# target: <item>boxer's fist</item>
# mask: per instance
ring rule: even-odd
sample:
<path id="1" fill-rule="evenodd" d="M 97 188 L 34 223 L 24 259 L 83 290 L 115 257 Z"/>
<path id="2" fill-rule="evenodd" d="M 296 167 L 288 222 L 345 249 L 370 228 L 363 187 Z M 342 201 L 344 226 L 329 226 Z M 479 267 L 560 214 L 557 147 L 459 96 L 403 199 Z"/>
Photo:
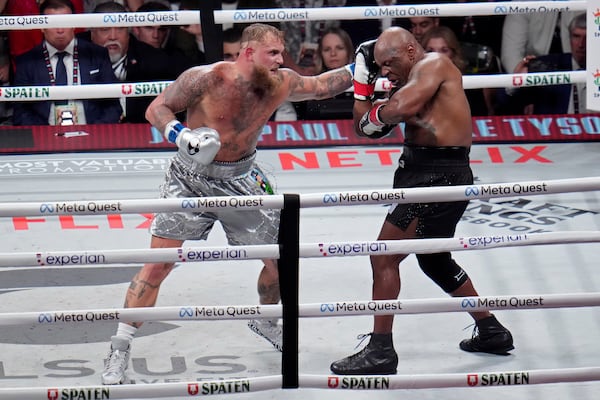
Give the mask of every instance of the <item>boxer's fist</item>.
<path id="1" fill-rule="evenodd" d="M 374 55 L 374 49 L 376 40 L 371 40 L 362 43 L 357 47 L 356 52 L 354 72 L 353 78 L 354 84 L 354 98 L 358 100 L 371 100 L 375 91 L 375 85 L 377 78 L 379 68 L 375 62 Z"/>
<path id="2" fill-rule="evenodd" d="M 171 142 L 175 143 L 179 149 L 179 152 L 183 155 L 189 157 L 194 161 L 203 165 L 208 165 L 213 161 L 220 148 L 221 143 L 219 133 L 212 128 L 202 127 L 191 130 L 185 127 L 178 121 L 174 120 L 167 124 L 165 131 L 165 137 Z"/>
<path id="3" fill-rule="evenodd" d="M 379 112 L 384 105 L 379 105 L 371 108 L 371 110 L 364 114 L 359 122 L 359 127 L 361 134 L 370 138 L 375 139 L 380 138 L 387 135 L 397 125 L 387 124 L 382 122 L 379 116 Z"/>

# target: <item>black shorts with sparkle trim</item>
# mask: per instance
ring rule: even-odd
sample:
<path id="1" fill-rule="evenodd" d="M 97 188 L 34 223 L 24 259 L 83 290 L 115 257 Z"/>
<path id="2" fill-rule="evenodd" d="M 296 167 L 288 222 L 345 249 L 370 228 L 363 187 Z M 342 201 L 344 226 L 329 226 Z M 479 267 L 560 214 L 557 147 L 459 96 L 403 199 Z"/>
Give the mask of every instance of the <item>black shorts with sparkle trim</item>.
<path id="1" fill-rule="evenodd" d="M 405 188 L 468 185 L 473 183 L 473 176 L 469 161 L 469 147 L 425 147 L 413 146 L 405 144 L 394 177 L 393 188 Z M 445 238 L 454 236 L 456 226 L 467 206 L 468 201 L 455 201 L 451 202 L 417 203 L 396 204 L 392 205 L 386 218 L 387 221 L 405 230 L 414 219 L 418 219 L 416 235 L 421 238 Z"/>

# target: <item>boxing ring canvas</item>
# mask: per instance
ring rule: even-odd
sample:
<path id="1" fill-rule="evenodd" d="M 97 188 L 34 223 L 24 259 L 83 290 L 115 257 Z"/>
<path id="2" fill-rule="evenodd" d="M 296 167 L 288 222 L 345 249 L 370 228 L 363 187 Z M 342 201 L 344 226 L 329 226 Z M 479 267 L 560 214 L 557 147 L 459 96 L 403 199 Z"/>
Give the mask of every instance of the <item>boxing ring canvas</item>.
<path id="1" fill-rule="evenodd" d="M 598 367 L 600 318 L 597 307 L 574 308 L 494 311 L 514 335 L 516 349 L 508 356 L 464 353 L 457 344 L 472 333 L 471 318 L 463 312 L 396 315 L 393 336 L 399 358 L 398 375 L 443 374 L 478 372 L 485 383 L 477 387 L 403 390 L 378 390 L 376 381 L 354 381 L 355 386 L 373 385 L 373 391 L 356 390 L 280 389 L 232 396 L 245 399 L 395 399 L 402 395 L 417 399 L 564 399 L 596 400 L 600 382 L 562 383 L 529 385 L 524 370 Z M 245 320 L 148 322 L 142 327 L 133 343 L 129 374 L 134 384 L 146 384 L 259 377 L 281 374 L 281 354 L 247 328 Z M 1 156 L 0 160 L 1 202 L 156 198 L 171 152 L 114 152 Z M 0 326 L 0 388 L 99 386 L 102 363 L 117 322 L 108 320 L 103 323 L 20 326 Z M 600 286 L 600 274 L 597 267 L 598 247 L 597 243 L 532 246 L 455 252 L 453 257 L 470 273 L 481 296 L 535 295 L 596 292 Z M 139 264 L 0 268 L 0 313 L 37 311 L 121 308 L 126 289 Z M 279 193 L 311 193 L 390 188 L 400 148 L 375 146 L 260 150 L 257 158 Z M 548 232 L 600 230 L 600 193 L 586 192 L 472 200 L 455 236 L 514 235 Z M 0 252 L 147 248 L 150 214 L 116 215 L 22 217 L 0 218 L 3 239 Z M 477 144 L 471 150 L 472 165 L 478 184 L 599 176 L 600 143 L 523 143 L 516 145 Z M 256 278 L 262 264 L 255 260 L 188 263 L 177 266 L 162 286 L 157 306 L 203 305 L 208 306 L 257 304 Z M 371 275 L 368 256 L 307 258 L 300 260 L 300 303 L 357 301 L 371 299 Z M 358 334 L 371 332 L 372 316 L 339 316 L 327 318 L 301 318 L 299 326 L 299 372 L 329 376 L 329 363 L 354 352 Z M 375 240 L 388 207 L 380 205 L 301 209 L 300 242 Z M 399 300 L 445 298 L 445 294 L 422 274 L 413 255 L 401 264 L 402 288 Z M 225 236 L 217 224 L 207 242 L 185 243 L 191 246 L 226 246 Z M 226 387 L 215 387 L 215 398 L 228 398 Z"/>

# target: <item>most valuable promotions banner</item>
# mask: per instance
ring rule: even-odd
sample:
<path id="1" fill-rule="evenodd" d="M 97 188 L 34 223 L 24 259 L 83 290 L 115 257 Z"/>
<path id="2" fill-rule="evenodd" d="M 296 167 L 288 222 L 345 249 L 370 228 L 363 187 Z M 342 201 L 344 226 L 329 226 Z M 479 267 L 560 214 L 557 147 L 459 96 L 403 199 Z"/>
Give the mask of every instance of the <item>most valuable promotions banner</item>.
<path id="1" fill-rule="evenodd" d="M 587 80 L 586 84 L 587 88 L 587 93 L 586 97 L 587 107 L 590 110 L 600 111 L 600 21 L 600 0 L 588 0 L 587 5 L 587 40 L 586 49 L 587 55 L 586 60 Z"/>
<path id="2" fill-rule="evenodd" d="M 59 126 L 0 126 L 0 154 L 23 154 L 34 153 L 139 150 L 175 150 L 175 145 L 166 142 L 162 134 L 148 124 L 98 124 L 100 125 Z M 571 114 L 567 115 L 536 115 L 473 117 L 473 143 L 482 143 L 592 142 L 600 140 L 600 114 Z M 258 145 L 259 148 L 279 148 L 372 145 L 394 146 L 403 144 L 404 132 L 402 123 L 386 137 L 375 140 L 355 135 L 351 120 L 313 120 L 311 121 L 271 122 L 264 126 Z"/>

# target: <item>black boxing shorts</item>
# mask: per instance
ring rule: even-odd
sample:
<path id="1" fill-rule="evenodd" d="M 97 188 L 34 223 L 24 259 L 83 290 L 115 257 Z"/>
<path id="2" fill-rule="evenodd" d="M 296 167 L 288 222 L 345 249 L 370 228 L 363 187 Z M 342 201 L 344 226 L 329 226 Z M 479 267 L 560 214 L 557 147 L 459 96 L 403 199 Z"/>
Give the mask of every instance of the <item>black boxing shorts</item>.
<path id="1" fill-rule="evenodd" d="M 473 183 L 473 176 L 469 161 L 469 147 L 425 147 L 413 146 L 405 144 L 394 177 L 393 188 L 408 188 L 442 186 L 468 185 Z M 456 226 L 467 206 L 468 201 L 447 202 L 393 204 L 388 213 L 386 220 L 405 231 L 414 219 L 418 219 L 416 235 L 421 238 L 445 238 L 454 236 Z"/>

